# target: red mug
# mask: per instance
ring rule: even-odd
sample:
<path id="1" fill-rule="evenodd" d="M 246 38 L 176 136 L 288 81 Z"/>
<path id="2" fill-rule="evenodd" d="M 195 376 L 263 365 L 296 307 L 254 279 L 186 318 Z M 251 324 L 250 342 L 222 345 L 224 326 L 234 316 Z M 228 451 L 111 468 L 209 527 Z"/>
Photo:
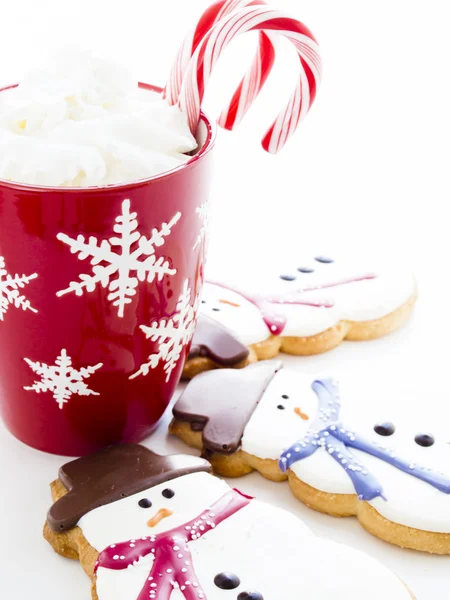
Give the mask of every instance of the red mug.
<path id="1" fill-rule="evenodd" d="M 109 444 L 141 441 L 154 429 L 168 405 L 178 382 L 193 333 L 203 278 L 207 208 L 215 127 L 203 113 L 197 134 L 200 149 L 187 163 L 161 175 L 132 183 L 92 188 L 50 188 L 0 181 L 0 410 L 6 426 L 18 439 L 39 450 L 70 456 L 84 455 Z M 160 91 L 152 86 L 140 84 L 143 88 Z"/>

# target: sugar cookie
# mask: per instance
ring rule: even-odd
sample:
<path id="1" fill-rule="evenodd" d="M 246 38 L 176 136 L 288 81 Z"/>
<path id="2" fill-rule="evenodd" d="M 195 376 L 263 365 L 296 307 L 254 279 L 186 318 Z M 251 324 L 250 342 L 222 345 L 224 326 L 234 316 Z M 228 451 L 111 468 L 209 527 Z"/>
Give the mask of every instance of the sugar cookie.
<path id="1" fill-rule="evenodd" d="M 297 518 L 288 512 L 253 499 L 209 474 L 210 465 L 206 460 L 189 456 L 159 456 L 141 446 L 122 445 L 70 462 L 61 468 L 58 480 L 51 486 L 55 503 L 49 512 L 44 534 L 56 551 L 64 556 L 78 558 L 92 580 L 92 598 L 96 600 L 277 600 L 283 598 L 321 600 L 379 600 L 380 592 L 391 600 L 411 600 L 411 595 L 400 580 L 375 560 L 351 548 L 318 538 Z"/>
<path id="2" fill-rule="evenodd" d="M 381 264 L 371 268 L 356 259 L 351 264 L 344 259 L 316 256 L 277 270 L 265 269 L 241 275 L 220 277 L 205 283 L 199 314 L 209 320 L 208 333 L 199 330 L 196 335 L 197 345 L 203 347 L 201 361 L 195 352 L 187 361 L 184 376 L 189 378 L 201 371 L 217 367 L 243 366 L 254 361 L 273 358 L 280 352 L 297 355 L 309 355 L 321 353 L 332 349 L 344 340 L 371 340 L 385 335 L 404 325 L 411 313 L 417 297 L 416 283 L 411 273 L 393 264 Z M 249 356 L 247 362 L 238 353 L 232 366 L 228 355 L 223 359 L 212 331 L 214 323 L 223 334 L 224 328 L 235 343 L 248 348 Z"/>
<path id="3" fill-rule="evenodd" d="M 438 554 L 450 554 L 450 446 L 447 440 L 441 440 L 413 425 L 414 415 L 405 414 L 402 422 L 390 423 L 382 413 L 376 421 L 363 406 L 360 411 L 346 409 L 345 397 L 340 403 L 338 384 L 329 378 L 319 378 L 282 368 L 280 361 L 265 361 L 240 371 L 228 369 L 201 374 L 190 383 L 173 409 L 174 419 L 169 430 L 191 446 L 200 449 L 211 462 L 216 472 L 224 476 L 237 477 L 256 470 L 269 479 L 279 482 L 287 479 L 295 496 L 312 508 L 336 516 L 357 516 L 362 525 L 373 534 L 387 541 L 400 546 Z"/>

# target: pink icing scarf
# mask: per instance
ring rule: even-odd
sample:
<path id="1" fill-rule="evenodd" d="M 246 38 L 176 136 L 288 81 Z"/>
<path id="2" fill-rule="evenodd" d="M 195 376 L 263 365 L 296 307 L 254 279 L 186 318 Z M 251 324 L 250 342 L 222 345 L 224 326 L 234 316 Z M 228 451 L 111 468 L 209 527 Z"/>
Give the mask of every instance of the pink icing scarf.
<path id="1" fill-rule="evenodd" d="M 197 579 L 192 563 L 191 553 L 188 546 L 189 541 L 195 541 L 237 512 L 249 504 L 252 498 L 243 494 L 237 490 L 231 490 L 193 520 L 178 527 L 163 533 L 112 545 L 101 552 L 95 567 L 95 573 L 99 567 L 117 570 L 125 569 L 136 563 L 141 557 L 153 554 L 154 558 L 149 576 L 136 600 L 169 600 L 173 589 L 180 589 L 186 600 L 200 600 L 205 599 L 205 595 Z"/>

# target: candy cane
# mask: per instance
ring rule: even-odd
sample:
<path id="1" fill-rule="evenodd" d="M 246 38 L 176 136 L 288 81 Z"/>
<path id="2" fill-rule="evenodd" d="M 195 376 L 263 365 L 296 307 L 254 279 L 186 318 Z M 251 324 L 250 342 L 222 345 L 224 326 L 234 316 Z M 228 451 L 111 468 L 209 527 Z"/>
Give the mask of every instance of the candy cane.
<path id="1" fill-rule="evenodd" d="M 187 68 L 180 95 L 180 107 L 187 114 L 191 131 L 195 131 L 198 123 L 201 105 L 206 87 L 213 69 L 222 52 L 236 36 L 251 31 L 275 31 L 289 40 L 297 51 L 301 68 L 297 85 L 286 107 L 278 116 L 262 140 L 263 149 L 271 153 L 277 153 L 294 133 L 299 124 L 307 114 L 314 100 L 321 77 L 322 66 L 317 43 L 309 29 L 299 21 L 290 17 L 285 13 L 260 6 L 241 9 L 224 18 L 208 32 L 195 52 Z"/>
<path id="2" fill-rule="evenodd" d="M 242 80 L 232 98 L 221 115 L 218 123 L 224 128 L 233 129 L 243 118 L 263 87 L 272 68 L 275 58 L 275 48 L 276 38 L 274 34 L 261 31 L 259 35 L 259 46 L 251 66 Z M 242 7 L 265 4 L 264 0 L 221 0 L 211 6 L 203 13 L 196 26 L 187 36 L 179 50 L 171 70 L 167 84 L 163 94 L 171 105 L 178 103 L 184 77 L 189 63 L 195 51 L 206 35 L 221 19 L 226 17 L 236 10 Z"/>

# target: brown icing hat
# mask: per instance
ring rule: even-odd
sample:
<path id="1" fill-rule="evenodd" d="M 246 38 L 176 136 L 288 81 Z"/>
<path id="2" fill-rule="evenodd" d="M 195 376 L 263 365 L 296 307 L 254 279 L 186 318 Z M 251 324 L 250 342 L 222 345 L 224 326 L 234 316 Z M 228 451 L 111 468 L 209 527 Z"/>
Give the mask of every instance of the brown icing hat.
<path id="1" fill-rule="evenodd" d="M 233 369 L 222 369 L 201 374 L 191 381 L 173 409 L 175 419 L 190 423 L 193 430 L 202 431 L 202 437 L 203 449 L 224 454 L 232 454 L 239 449 L 245 427 L 268 386 L 277 372 L 282 368 L 282 362 L 274 360 L 260 362 L 239 370 Z"/>
<path id="2" fill-rule="evenodd" d="M 249 354 L 249 349 L 238 340 L 234 336 L 231 332 L 211 319 L 199 314 L 199 316 L 189 355 L 189 359 L 200 357 L 207 357 L 220 366 L 233 366 L 245 360 Z"/>
<path id="3" fill-rule="evenodd" d="M 62 466 L 59 472 L 59 479 L 67 489 L 68 493 L 55 502 L 49 511 L 47 517 L 48 524 L 53 531 L 60 532 L 72 529 L 84 515 L 94 509 L 140 492 L 152 487 L 181 476 L 197 472 L 210 472 L 211 466 L 206 460 L 188 455 L 161 456 L 140 445 L 129 444 L 108 447 L 101 451 L 72 461 Z"/>

